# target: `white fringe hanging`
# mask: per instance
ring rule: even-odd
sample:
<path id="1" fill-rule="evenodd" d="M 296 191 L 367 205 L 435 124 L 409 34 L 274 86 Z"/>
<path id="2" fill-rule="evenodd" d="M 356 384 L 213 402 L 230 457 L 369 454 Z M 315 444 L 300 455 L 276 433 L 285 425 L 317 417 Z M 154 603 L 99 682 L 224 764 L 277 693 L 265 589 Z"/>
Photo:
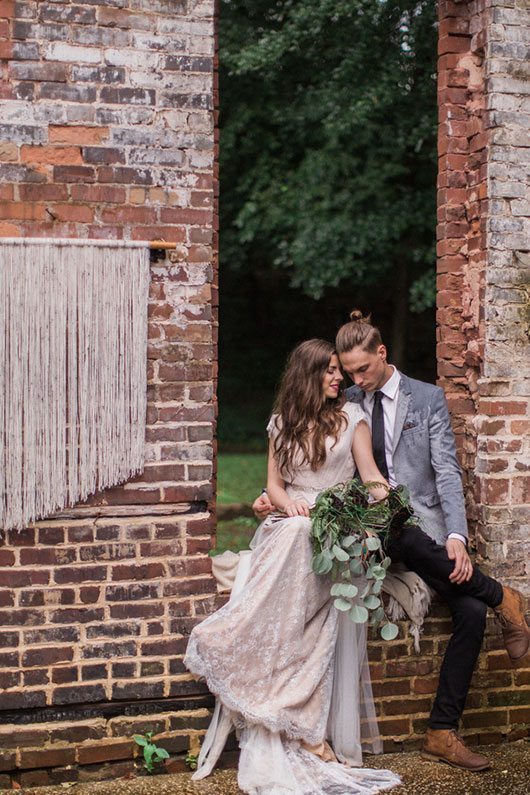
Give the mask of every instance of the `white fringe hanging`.
<path id="1" fill-rule="evenodd" d="M 149 281 L 149 251 L 146 244 L 87 240 L 25 240 L 0 238 L 0 527 L 20 529 L 35 520 L 83 500 L 96 491 L 124 481 L 143 469 L 146 403 L 147 310 Z"/>

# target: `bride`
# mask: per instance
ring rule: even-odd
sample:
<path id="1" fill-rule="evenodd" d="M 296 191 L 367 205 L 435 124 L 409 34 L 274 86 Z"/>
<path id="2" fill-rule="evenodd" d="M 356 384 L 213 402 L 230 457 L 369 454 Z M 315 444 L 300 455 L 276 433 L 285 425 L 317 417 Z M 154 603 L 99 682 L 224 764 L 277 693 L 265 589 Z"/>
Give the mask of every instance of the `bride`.
<path id="1" fill-rule="evenodd" d="M 370 432 L 359 405 L 345 402 L 339 390 L 343 378 L 337 357 L 330 343 L 315 339 L 299 344 L 289 357 L 268 430 L 270 436 L 267 491 L 276 510 L 260 525 L 253 540 L 247 579 L 240 571 L 229 603 L 192 630 L 184 663 L 193 674 L 204 677 L 217 702 L 215 721 L 208 734 L 220 734 L 220 722 L 236 726 L 241 750 L 238 775 L 239 788 L 252 795 L 367 795 L 396 787 L 401 779 L 389 771 L 361 768 L 361 747 L 377 753 L 380 749 L 367 664 L 365 627 L 354 624 L 332 606 L 329 578 L 314 574 L 311 568 L 310 511 L 320 491 L 351 478 L 356 468 L 363 481 L 385 482 L 373 459 Z M 216 757 L 201 769 L 201 757 L 196 777 L 204 777 L 215 763 Z M 386 487 L 378 486 L 371 490 L 376 499 L 386 496 Z"/>

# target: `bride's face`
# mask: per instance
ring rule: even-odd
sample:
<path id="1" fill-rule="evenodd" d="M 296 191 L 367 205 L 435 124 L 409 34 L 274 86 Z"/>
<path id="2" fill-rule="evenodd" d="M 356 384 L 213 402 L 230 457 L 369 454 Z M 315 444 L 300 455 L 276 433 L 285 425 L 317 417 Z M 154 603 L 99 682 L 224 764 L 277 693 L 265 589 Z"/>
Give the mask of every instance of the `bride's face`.
<path id="1" fill-rule="evenodd" d="M 337 355 L 333 354 L 330 359 L 329 364 L 323 379 L 323 392 L 325 397 L 333 399 L 337 397 L 339 393 L 340 385 L 343 379 L 339 361 Z"/>

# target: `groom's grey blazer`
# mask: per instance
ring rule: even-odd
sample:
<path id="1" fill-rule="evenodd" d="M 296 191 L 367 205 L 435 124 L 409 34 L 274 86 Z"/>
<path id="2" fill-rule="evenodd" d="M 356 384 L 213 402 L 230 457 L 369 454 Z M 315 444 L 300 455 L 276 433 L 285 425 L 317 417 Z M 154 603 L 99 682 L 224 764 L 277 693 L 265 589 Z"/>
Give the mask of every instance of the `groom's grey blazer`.
<path id="1" fill-rule="evenodd" d="M 467 538 L 468 534 L 460 466 L 456 454 L 455 442 L 444 392 L 440 387 L 410 378 L 400 372 L 401 378 L 397 398 L 397 407 L 393 443 L 393 467 L 397 482 L 408 487 L 413 507 L 422 520 L 422 529 L 438 542 L 443 544 L 449 532 L 456 532 Z M 364 406 L 364 392 L 354 385 L 346 390 L 346 399 Z"/>

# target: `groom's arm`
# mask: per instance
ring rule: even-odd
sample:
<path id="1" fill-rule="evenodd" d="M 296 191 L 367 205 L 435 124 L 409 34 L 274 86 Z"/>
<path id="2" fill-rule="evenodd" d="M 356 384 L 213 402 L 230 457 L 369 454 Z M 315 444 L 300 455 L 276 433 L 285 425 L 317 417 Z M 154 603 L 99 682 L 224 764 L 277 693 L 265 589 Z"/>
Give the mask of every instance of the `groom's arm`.
<path id="1" fill-rule="evenodd" d="M 431 407 L 430 428 L 431 462 L 434 470 L 436 486 L 439 497 L 447 535 L 446 547 L 449 558 L 455 562 L 454 568 L 450 578 L 453 583 L 459 584 L 471 578 L 473 569 L 466 547 L 468 532 L 460 464 L 457 457 L 455 441 L 446 400 L 442 389 L 437 387 Z"/>
<path id="2" fill-rule="evenodd" d="M 457 458 L 455 440 L 445 396 L 441 388 L 436 388 L 431 405 L 431 413 L 429 423 L 431 462 L 434 472 L 436 487 L 439 496 L 447 535 L 451 533 L 457 533 L 467 539 L 468 531 L 462 482 L 461 468 Z"/>

